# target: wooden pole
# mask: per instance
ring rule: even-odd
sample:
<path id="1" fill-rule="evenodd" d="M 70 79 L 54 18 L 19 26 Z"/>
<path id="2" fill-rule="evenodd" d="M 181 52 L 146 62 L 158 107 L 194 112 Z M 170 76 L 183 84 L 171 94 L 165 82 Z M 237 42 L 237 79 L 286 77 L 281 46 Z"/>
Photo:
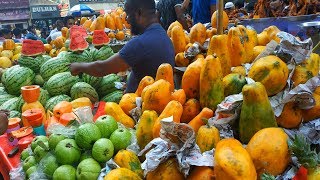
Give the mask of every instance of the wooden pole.
<path id="1" fill-rule="evenodd" d="M 217 11 L 218 9 L 217 14 L 218 12 L 217 19 L 217 32 L 219 35 L 223 34 L 223 8 L 224 0 L 218 0 L 217 3 Z"/>

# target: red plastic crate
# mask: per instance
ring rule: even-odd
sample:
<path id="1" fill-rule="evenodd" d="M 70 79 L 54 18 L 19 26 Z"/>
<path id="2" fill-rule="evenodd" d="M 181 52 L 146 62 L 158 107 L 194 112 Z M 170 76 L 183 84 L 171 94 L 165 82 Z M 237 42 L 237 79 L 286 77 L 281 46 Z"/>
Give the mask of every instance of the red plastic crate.
<path id="1" fill-rule="evenodd" d="M 7 156 L 10 151 L 15 147 L 10 145 L 9 144 L 6 132 L 5 134 L 0 136 L 0 172 L 4 178 L 4 180 L 8 180 L 10 179 L 9 174 L 10 170 L 11 170 L 14 168 L 18 167 L 18 166 L 20 162 L 20 151 L 12 157 L 11 158 Z"/>

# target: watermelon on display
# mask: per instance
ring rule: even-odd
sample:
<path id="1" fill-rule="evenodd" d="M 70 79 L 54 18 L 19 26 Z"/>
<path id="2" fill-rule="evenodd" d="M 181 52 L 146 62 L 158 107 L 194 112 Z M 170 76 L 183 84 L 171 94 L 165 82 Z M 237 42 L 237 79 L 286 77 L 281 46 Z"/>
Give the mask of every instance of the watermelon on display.
<path id="1" fill-rule="evenodd" d="M 79 83 L 74 84 L 71 89 L 70 92 L 72 100 L 73 99 L 82 98 L 80 97 L 85 97 L 89 98 L 92 102 L 96 102 L 99 101 L 99 97 L 97 92 L 96 91 L 90 84 L 83 82 L 77 82 Z"/>
<path id="2" fill-rule="evenodd" d="M 8 94 L 4 94 L 0 95 L 0 105 L 1 105 L 8 100 L 14 98 L 15 96 Z"/>
<path id="3" fill-rule="evenodd" d="M 110 93 L 105 96 L 101 99 L 101 101 L 110 102 L 112 102 L 119 103 L 123 95 L 123 91 L 117 90 L 115 91 Z"/>
<path id="4" fill-rule="evenodd" d="M 28 56 L 36 56 L 42 54 L 46 52 L 44 46 L 43 42 L 39 40 L 34 40 L 27 39 L 23 40 L 22 46 L 21 55 Z"/>
<path id="5" fill-rule="evenodd" d="M 80 81 L 80 80 L 78 76 L 72 76 L 70 72 L 63 72 L 54 75 L 46 82 L 44 88 L 48 91 L 51 96 L 54 96 L 64 94 L 69 94 L 71 87 L 76 83 Z"/>
<path id="6" fill-rule="evenodd" d="M 24 98 L 23 100 L 22 96 L 21 94 L 18 98 L 16 109 L 16 111 L 21 112 L 22 110 L 22 108 L 25 103 Z"/>
<path id="7" fill-rule="evenodd" d="M 104 76 L 101 81 L 97 89 L 97 91 L 100 97 L 103 97 L 110 93 L 115 91 L 118 90 L 115 86 L 115 82 L 120 82 L 121 80 L 120 76 L 119 76 L 115 74 L 110 74 L 105 76 Z"/>
<path id="8" fill-rule="evenodd" d="M 52 57 L 48 55 L 42 55 L 42 56 L 44 60 L 44 62 L 45 62 L 51 59 Z"/>
<path id="9" fill-rule="evenodd" d="M 91 85 L 92 87 L 97 88 L 102 80 L 102 77 L 95 77 L 87 74 L 83 74 L 82 77 L 82 81 L 87 83 Z"/>
<path id="10" fill-rule="evenodd" d="M 71 100 L 71 98 L 67 95 L 59 95 L 57 96 L 52 97 L 46 102 L 45 109 L 48 110 L 49 110 L 53 112 L 53 110 L 54 106 L 58 104 L 58 103 L 62 101 L 66 101 L 70 102 Z"/>
<path id="11" fill-rule="evenodd" d="M 0 95 L 8 94 L 5 90 L 5 88 L 4 87 L 0 87 Z"/>
<path id="12" fill-rule="evenodd" d="M 25 67 L 27 67 L 34 71 L 35 73 L 39 72 L 41 66 L 45 61 L 45 59 L 41 56 L 37 56 L 36 58 L 25 56 L 21 56 L 18 60 L 19 65 Z"/>
<path id="13" fill-rule="evenodd" d="M 105 30 L 94 30 L 93 34 L 93 38 L 92 43 L 94 46 L 98 46 L 107 45 L 110 41 L 109 37 L 107 35 L 104 31 Z"/>
<path id="14" fill-rule="evenodd" d="M 114 56 L 114 53 L 112 49 L 109 45 L 105 46 L 104 46 L 99 49 L 98 52 L 94 58 L 94 59 L 99 60 L 105 60 L 112 56 L 113 54 Z"/>
<path id="15" fill-rule="evenodd" d="M 17 111 L 13 110 L 12 112 L 11 110 L 8 118 L 17 118 L 15 117 L 21 118 L 21 113 Z"/>
<path id="16" fill-rule="evenodd" d="M 40 74 L 44 81 L 48 81 L 49 79 L 49 78 L 58 73 L 65 72 L 69 70 L 69 66 L 70 62 L 68 60 L 60 58 L 53 58 L 42 64 L 42 66 L 40 68 Z"/>
<path id="17" fill-rule="evenodd" d="M 21 87 L 31 85 L 33 84 L 35 76 L 35 73 L 30 69 L 26 67 L 22 67 L 18 65 L 16 65 L 6 70 L 2 77 L 2 82 L 6 90 L 9 94 L 15 95 L 17 96 L 21 94 Z"/>
<path id="18" fill-rule="evenodd" d="M 89 46 L 88 42 L 85 39 L 87 36 L 86 30 L 83 27 L 79 26 L 72 26 L 70 29 L 70 40 L 69 49 L 72 51 L 82 51 L 88 48 Z"/>
<path id="19" fill-rule="evenodd" d="M 40 88 L 40 95 L 38 99 L 39 102 L 44 106 L 45 106 L 47 101 L 50 97 L 49 92 L 47 90 Z"/>
<path id="20" fill-rule="evenodd" d="M 38 73 L 35 77 L 34 82 L 36 85 L 43 86 L 45 82 L 44 81 L 41 75 L 39 74 Z"/>
<path id="21" fill-rule="evenodd" d="M 0 107 L 0 109 L 4 109 L 10 111 L 17 110 L 17 106 L 19 99 L 18 97 L 13 97 L 15 98 L 12 98 L 3 103 Z"/>
<path id="22" fill-rule="evenodd" d="M 60 52 L 57 56 L 59 58 L 65 58 L 65 56 L 70 52 L 64 51 Z"/>

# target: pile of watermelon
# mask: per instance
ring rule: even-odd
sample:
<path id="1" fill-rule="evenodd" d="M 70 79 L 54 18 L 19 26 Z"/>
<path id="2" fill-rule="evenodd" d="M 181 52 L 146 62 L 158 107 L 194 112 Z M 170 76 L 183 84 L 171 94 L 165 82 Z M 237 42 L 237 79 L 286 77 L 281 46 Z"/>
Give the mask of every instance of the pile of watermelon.
<path id="1" fill-rule="evenodd" d="M 70 101 L 82 97 L 88 97 L 92 102 L 103 101 L 108 101 L 119 102 L 122 96 L 122 91 L 117 89 L 115 86 L 116 82 L 121 82 L 121 77 L 115 74 L 110 74 L 103 77 L 94 77 L 84 73 L 82 77 L 72 76 L 69 70 L 69 64 L 73 62 L 90 62 L 98 60 L 106 59 L 114 54 L 112 50 L 109 46 L 104 46 L 99 49 L 93 47 L 86 50 L 81 53 L 70 52 L 60 53 L 58 57 L 52 58 L 46 55 L 40 55 L 33 57 L 22 56 L 18 61 L 18 65 L 13 66 L 5 70 L 2 74 L 0 88 L 0 109 L 5 109 L 10 111 L 10 117 L 21 117 L 21 109 L 24 103 L 20 90 L 22 86 L 36 84 L 41 86 L 40 93 L 39 102 L 44 106 L 46 110 L 52 110 L 55 105 L 61 101 Z"/>

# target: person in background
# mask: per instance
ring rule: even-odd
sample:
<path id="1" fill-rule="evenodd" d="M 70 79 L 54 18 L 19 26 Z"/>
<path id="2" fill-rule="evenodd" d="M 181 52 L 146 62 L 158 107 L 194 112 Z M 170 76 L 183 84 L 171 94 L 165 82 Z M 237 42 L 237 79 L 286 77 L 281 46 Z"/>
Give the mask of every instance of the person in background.
<path id="1" fill-rule="evenodd" d="M 27 29 L 23 29 L 22 32 L 22 39 L 25 39 L 26 36 L 28 32 L 27 33 Z"/>
<path id="2" fill-rule="evenodd" d="M 29 26 L 27 30 L 28 32 L 26 35 L 25 39 L 38 40 L 39 39 L 37 35 L 36 34 L 36 30 L 34 26 Z"/>
<path id="3" fill-rule="evenodd" d="M 235 4 L 234 6 L 233 2 L 227 2 L 224 7 L 225 11 L 230 19 L 231 17 L 232 19 L 234 12 L 235 8 Z"/>
<path id="4" fill-rule="evenodd" d="M 170 25 L 172 23 L 177 20 L 177 22 L 178 20 L 185 30 L 189 30 L 186 19 L 184 13 L 186 9 L 183 8 L 181 0 L 160 0 L 157 4 L 157 9 L 159 13 L 160 17 L 160 21 L 164 29 L 168 29 L 168 28 Z"/>
<path id="5" fill-rule="evenodd" d="M 56 29 L 55 29 L 51 31 L 49 36 L 46 38 L 48 39 L 46 39 L 49 44 L 52 40 L 54 40 L 58 37 L 62 35 L 61 30 L 64 26 L 64 22 L 61 20 L 57 20 L 56 23 Z"/>
<path id="6" fill-rule="evenodd" d="M 13 36 L 12 31 L 6 28 L 4 28 L 3 30 L 2 28 L 3 37 L 6 39 L 12 39 Z"/>
<path id="7" fill-rule="evenodd" d="M 236 0 L 235 5 L 236 17 L 239 18 L 243 18 L 243 17 L 248 15 L 248 14 L 244 7 L 244 0 Z"/>
<path id="8" fill-rule="evenodd" d="M 271 10 L 270 17 L 282 17 L 287 16 L 288 10 L 290 9 L 286 8 L 285 9 L 286 5 L 284 1 L 285 0 L 271 0 L 270 3 L 270 8 Z"/>
<path id="9" fill-rule="evenodd" d="M 20 28 L 15 28 L 14 30 L 13 28 L 14 41 L 17 43 L 21 43 L 22 41 L 22 32 Z"/>
<path id="10" fill-rule="evenodd" d="M 94 76 L 104 76 L 111 73 L 123 72 L 131 67 L 132 69 L 127 85 L 126 93 L 135 92 L 141 79 L 146 76 L 151 76 L 155 78 L 158 67 L 163 63 L 168 63 L 174 66 L 174 59 L 175 55 L 173 45 L 164 28 L 159 24 L 154 0 L 127 0 L 125 4 L 125 11 L 127 15 L 127 20 L 131 25 L 131 34 L 138 35 L 125 44 L 125 46 L 120 51 L 105 61 L 99 61 L 88 63 L 72 63 L 70 66 L 70 70 L 73 75 L 77 75 L 81 73 L 85 73 Z"/>
<path id="11" fill-rule="evenodd" d="M 69 29 L 70 28 L 74 25 L 75 25 L 75 21 L 73 17 L 69 16 L 68 15 L 65 19 L 65 23 L 67 28 Z"/>
<path id="12" fill-rule="evenodd" d="M 192 0 L 192 11 L 193 23 L 196 24 L 200 22 L 201 23 L 207 23 L 211 22 L 211 18 L 212 14 L 216 11 L 216 0 Z"/>
<path id="13" fill-rule="evenodd" d="M 47 37 L 47 31 L 46 33 L 45 29 L 42 29 L 40 33 L 40 40 L 45 44 L 47 44 L 48 43 L 46 39 Z"/>

